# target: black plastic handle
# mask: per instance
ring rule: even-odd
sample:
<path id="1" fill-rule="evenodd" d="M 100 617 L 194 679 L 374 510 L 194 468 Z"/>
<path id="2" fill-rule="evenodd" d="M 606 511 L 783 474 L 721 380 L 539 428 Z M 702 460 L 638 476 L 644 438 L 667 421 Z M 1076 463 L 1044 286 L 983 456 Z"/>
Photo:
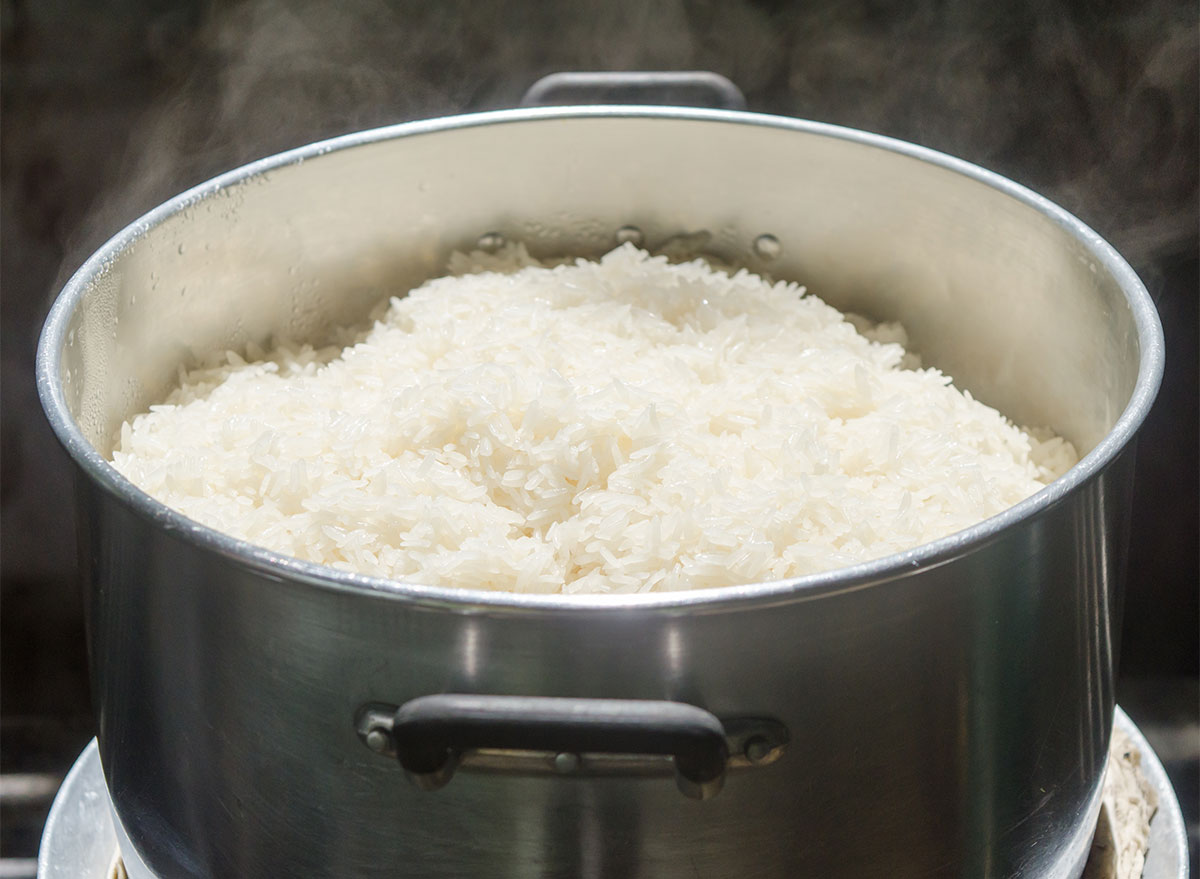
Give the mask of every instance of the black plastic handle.
<path id="1" fill-rule="evenodd" d="M 746 110 L 746 99 L 738 87 L 726 77 L 707 71 L 617 71 L 613 72 L 559 72 L 542 77 L 527 90 L 521 101 L 522 106 L 600 104 L 659 104 Z"/>
<path id="2" fill-rule="evenodd" d="M 679 790 L 699 800 L 714 796 L 721 788 L 729 755 L 724 726 L 713 714 L 692 705 L 668 701 L 444 694 L 417 697 L 396 709 L 390 733 L 399 762 L 415 783 L 426 789 L 436 789 L 449 781 L 463 752 L 479 749 L 553 752 L 569 763 L 585 753 L 672 756 Z"/>

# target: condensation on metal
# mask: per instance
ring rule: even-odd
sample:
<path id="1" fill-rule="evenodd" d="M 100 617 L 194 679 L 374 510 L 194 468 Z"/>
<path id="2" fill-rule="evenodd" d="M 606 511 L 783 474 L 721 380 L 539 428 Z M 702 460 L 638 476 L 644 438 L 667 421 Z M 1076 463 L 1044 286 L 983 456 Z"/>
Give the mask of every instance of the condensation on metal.
<path id="1" fill-rule="evenodd" d="M 630 225 L 620 227 L 616 232 L 614 237 L 619 244 L 631 243 L 637 246 L 641 246 L 644 241 L 644 234 L 641 229 L 636 226 Z"/>
<path id="2" fill-rule="evenodd" d="M 753 244 L 753 249 L 756 255 L 765 260 L 773 260 L 778 258 L 782 252 L 782 246 L 779 241 L 774 235 L 768 234 L 762 234 L 755 238 Z"/>
<path id="3" fill-rule="evenodd" d="M 505 246 L 506 242 L 506 238 L 503 234 L 496 232 L 489 232 L 480 236 L 477 242 L 478 249 L 488 253 L 495 253 Z"/>

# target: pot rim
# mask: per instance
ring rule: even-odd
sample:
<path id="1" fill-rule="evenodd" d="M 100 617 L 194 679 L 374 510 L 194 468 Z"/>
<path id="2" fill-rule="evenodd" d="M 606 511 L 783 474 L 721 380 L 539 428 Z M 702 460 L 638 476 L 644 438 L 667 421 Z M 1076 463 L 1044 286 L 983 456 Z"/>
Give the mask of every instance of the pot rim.
<path id="1" fill-rule="evenodd" d="M 866 587 L 948 562 L 998 537 L 1004 531 L 1060 502 L 1107 467 L 1132 439 L 1151 408 L 1162 379 L 1165 355 L 1161 324 L 1149 294 L 1132 268 L 1105 239 L 1063 208 L 1012 180 L 951 155 L 889 137 L 821 122 L 749 112 L 654 106 L 568 106 L 491 111 L 408 122 L 346 134 L 262 158 L 217 176 L 178 195 L 135 220 L 103 244 L 67 281 L 47 316 L 38 345 L 36 375 L 40 402 L 58 439 L 81 470 L 129 508 L 198 547 L 213 551 L 272 579 L 459 610 L 529 613 L 589 610 L 658 610 L 690 613 L 725 610 L 735 605 L 790 602 Z M 1023 501 L 975 525 L 910 550 L 851 566 L 789 579 L 742 585 L 658 593 L 582 595 L 523 593 L 427 586 L 352 573 L 290 557 L 230 536 L 188 518 L 149 496 L 118 472 L 85 437 L 68 409 L 62 385 L 61 354 L 70 318 L 92 284 L 122 250 L 168 218 L 222 189 L 259 175 L 329 153 L 392 139 L 480 126 L 577 119 L 629 117 L 759 126 L 825 137 L 897 153 L 973 179 L 1040 212 L 1081 243 L 1122 288 L 1136 326 L 1139 346 L 1139 370 L 1130 400 L 1109 433 L 1067 473 Z"/>

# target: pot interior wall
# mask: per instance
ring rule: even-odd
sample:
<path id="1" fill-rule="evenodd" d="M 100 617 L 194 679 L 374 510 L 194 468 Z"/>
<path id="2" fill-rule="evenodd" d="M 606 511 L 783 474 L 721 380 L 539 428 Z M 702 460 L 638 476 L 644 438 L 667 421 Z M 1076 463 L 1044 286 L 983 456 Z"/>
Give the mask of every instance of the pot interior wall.
<path id="1" fill-rule="evenodd" d="M 181 365 L 280 336 L 309 341 L 328 340 L 334 327 L 363 322 L 378 301 L 442 272 L 448 255 L 494 230 L 526 243 L 534 255 L 599 255 L 614 245 L 617 228 L 634 223 L 652 249 L 677 233 L 709 232 L 708 253 L 801 284 L 831 304 L 879 319 L 902 319 L 926 364 L 941 367 L 975 395 L 1025 425 L 1051 426 L 1087 452 L 1110 430 L 1131 396 L 1140 357 L 1134 320 L 1119 284 L 1088 246 L 1040 210 L 967 175 L 872 143 L 772 125 L 636 116 L 512 119 L 361 142 L 264 170 L 190 200 L 127 244 L 93 276 L 71 318 L 62 357 L 64 391 L 72 412 L 97 450 L 108 456 L 121 422 L 167 394 Z M 764 232 L 778 238 L 782 253 L 768 262 L 751 245 Z"/>

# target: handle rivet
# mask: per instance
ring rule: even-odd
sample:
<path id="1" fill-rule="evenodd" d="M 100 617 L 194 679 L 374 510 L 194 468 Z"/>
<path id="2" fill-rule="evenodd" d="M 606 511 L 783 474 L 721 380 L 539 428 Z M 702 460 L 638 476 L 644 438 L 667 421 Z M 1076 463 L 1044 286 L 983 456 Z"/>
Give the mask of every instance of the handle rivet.
<path id="1" fill-rule="evenodd" d="M 744 749 L 745 755 L 750 762 L 755 764 L 759 764 L 765 761 L 771 753 L 772 748 L 769 742 L 760 736 L 755 736 L 746 742 Z"/>
<path id="2" fill-rule="evenodd" d="M 371 750 L 377 753 L 383 753 L 390 749 L 391 744 L 391 740 L 387 731 L 381 727 L 373 727 L 365 734 L 365 743 Z"/>
<path id="3" fill-rule="evenodd" d="M 553 762 L 555 771 L 564 774 L 569 774 L 575 772 L 579 767 L 580 763 L 580 759 L 577 754 L 566 752 L 561 752 L 556 755 Z"/>

